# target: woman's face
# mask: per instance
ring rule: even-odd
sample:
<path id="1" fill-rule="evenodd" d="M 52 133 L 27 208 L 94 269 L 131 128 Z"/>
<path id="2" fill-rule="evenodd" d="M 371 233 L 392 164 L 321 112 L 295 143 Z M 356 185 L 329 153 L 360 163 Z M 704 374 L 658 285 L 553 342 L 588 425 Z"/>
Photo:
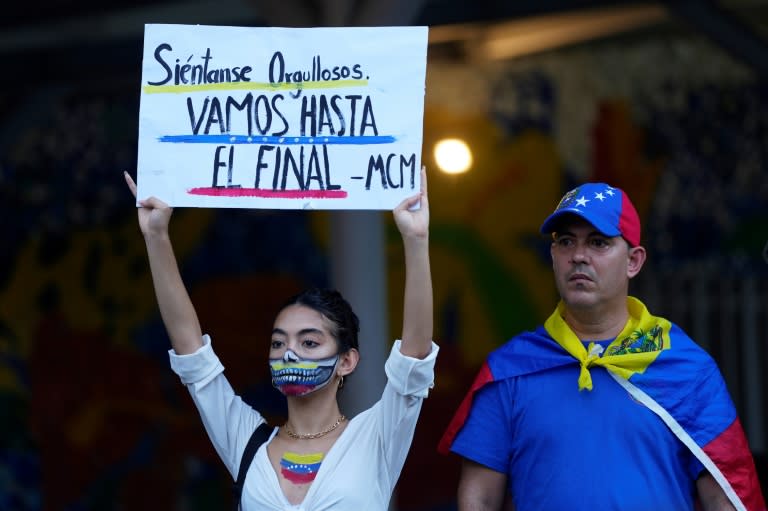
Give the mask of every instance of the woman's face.
<path id="1" fill-rule="evenodd" d="M 283 309 L 276 318 L 274 323 L 269 357 L 273 383 L 286 396 L 299 396 L 308 394 L 324 387 L 334 379 L 339 360 L 338 343 L 332 334 L 333 324 L 316 310 L 302 305 L 293 304 Z"/>

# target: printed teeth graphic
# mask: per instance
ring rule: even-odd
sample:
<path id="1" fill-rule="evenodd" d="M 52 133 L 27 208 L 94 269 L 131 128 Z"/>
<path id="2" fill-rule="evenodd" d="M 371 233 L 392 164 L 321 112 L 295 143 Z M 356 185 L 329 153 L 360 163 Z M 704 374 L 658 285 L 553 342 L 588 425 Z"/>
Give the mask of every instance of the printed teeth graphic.
<path id="1" fill-rule="evenodd" d="M 304 371 L 297 369 L 285 369 L 281 371 L 277 371 L 277 375 L 280 376 L 306 376 L 307 374 L 311 374 L 310 371 Z"/>
<path id="2" fill-rule="evenodd" d="M 311 377 L 305 376 L 292 375 L 289 375 L 285 376 L 280 376 L 281 379 L 287 382 L 295 382 L 299 381 L 303 382 L 307 381 L 311 379 Z"/>
<path id="3" fill-rule="evenodd" d="M 287 370 L 280 371 L 275 374 L 275 379 L 279 380 L 278 384 L 299 383 L 311 383 L 326 376 L 330 369 L 313 370 L 309 371 L 292 369 L 285 369 Z"/>

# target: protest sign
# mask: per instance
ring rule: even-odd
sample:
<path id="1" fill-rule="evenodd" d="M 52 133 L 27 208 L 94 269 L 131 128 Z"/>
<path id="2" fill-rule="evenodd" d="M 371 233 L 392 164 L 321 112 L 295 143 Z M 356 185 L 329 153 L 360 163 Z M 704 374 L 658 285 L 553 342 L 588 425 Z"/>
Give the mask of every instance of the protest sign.
<path id="1" fill-rule="evenodd" d="M 419 191 L 427 40 L 427 27 L 260 28 L 148 24 L 145 29 L 140 108 L 137 183 L 139 198 L 155 196 L 173 206 L 296 209 L 390 209 Z"/>

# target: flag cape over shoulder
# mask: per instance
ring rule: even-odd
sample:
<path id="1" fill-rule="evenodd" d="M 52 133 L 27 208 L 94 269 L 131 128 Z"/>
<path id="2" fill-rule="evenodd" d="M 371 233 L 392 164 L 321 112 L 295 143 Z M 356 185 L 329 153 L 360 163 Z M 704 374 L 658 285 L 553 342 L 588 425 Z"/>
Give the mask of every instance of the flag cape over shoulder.
<path id="1" fill-rule="evenodd" d="M 438 450 L 445 455 L 449 452 L 454 439 L 462 427 L 469 413 L 474 393 L 488 383 L 549 370 L 566 365 L 581 364 L 581 374 L 574 384 L 585 391 L 591 390 L 590 367 L 601 366 L 636 399 L 652 410 L 691 451 L 716 480 L 737 510 L 746 511 L 766 511 L 752 455 L 734 406 L 716 363 L 677 326 L 662 318 L 651 316 L 640 301 L 630 297 L 628 301 L 630 316 L 627 326 L 607 348 L 603 357 L 590 353 L 562 320 L 562 302 L 543 327 L 519 335 L 490 354 L 441 439 Z"/>

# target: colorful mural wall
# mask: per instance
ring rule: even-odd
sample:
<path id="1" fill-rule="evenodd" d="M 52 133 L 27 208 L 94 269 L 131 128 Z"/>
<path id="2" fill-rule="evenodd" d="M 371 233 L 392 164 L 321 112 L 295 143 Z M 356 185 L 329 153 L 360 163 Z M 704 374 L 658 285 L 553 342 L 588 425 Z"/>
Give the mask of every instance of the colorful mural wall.
<path id="1" fill-rule="evenodd" d="M 432 239 L 436 308 L 436 337 L 442 348 L 435 390 L 427 401 L 397 494 L 397 508 L 404 510 L 453 510 L 458 461 L 435 454 L 437 440 L 485 354 L 518 331 L 535 325 L 549 313 L 556 299 L 549 271 L 548 244 L 536 230 L 567 187 L 586 179 L 606 180 L 630 191 L 647 226 L 645 241 L 658 268 L 700 268 L 765 275 L 768 268 L 758 254 L 768 238 L 768 146 L 765 84 L 755 82 L 748 70 L 700 40 L 681 38 L 594 45 L 493 65 L 429 62 L 424 160 L 431 171 Z M 52 83 L 24 90 L 0 90 L 0 187 L 4 246 L 0 256 L 0 510 L 219 509 L 229 504 L 229 477 L 209 443 L 188 395 L 168 366 L 167 339 L 159 321 L 132 201 L 120 174 L 135 164 L 138 91 L 133 80 L 92 85 Z M 177 210 L 171 228 L 183 272 L 206 331 L 211 333 L 234 387 L 271 418 L 279 419 L 284 411 L 267 378 L 266 339 L 276 307 L 287 296 L 306 285 L 328 285 L 325 220 L 323 213 Z M 474 170 L 463 176 L 438 175 L 426 149 L 444 135 L 465 136 L 475 152 Z M 403 274 L 401 248 L 391 221 L 388 248 L 392 331 L 398 331 Z"/>

